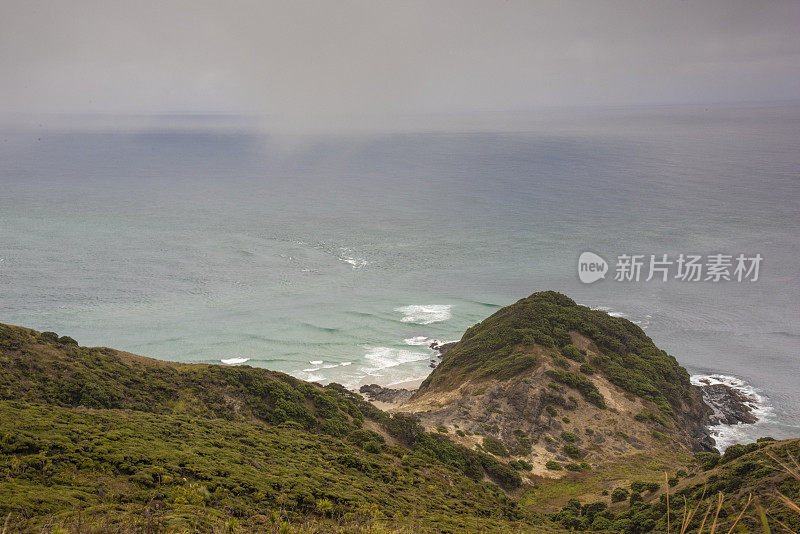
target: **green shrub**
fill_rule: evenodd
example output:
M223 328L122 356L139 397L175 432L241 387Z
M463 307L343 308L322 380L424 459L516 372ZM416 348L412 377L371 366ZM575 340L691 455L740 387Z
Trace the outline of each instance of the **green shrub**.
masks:
M517 461L517 464L525 471L532 471L533 467L534 466L530 463L524 460L521 459Z
M585 362L585 352L570 344L568 344L561 349L561 353L564 357L580 363Z
M526 436L517 436L517 443L515 451L517 455L522 456L527 456L531 454L532 450L532 444L531 439Z
M556 409L552 405L548 405L545 407L545 411L552 417L556 417L558 413Z
M561 433L561 437L564 441L572 443L572 442L576 441L576 437L574 433L566 431L562 431Z
M47 343L56 344L59 342L59 337L57 333L49 331L39 333L39 339L43 342Z
M436 428L437 432L444 434L448 433L448 429L443 425L438 425Z
M368 442L376 442L381 445L385 444L385 438L378 433L370 430L362 429L354 429L346 437L347 442L353 443L363 448Z
M629 493L627 489L623 488L615 488L611 494L611 502L613 503L625 501L628 497Z
M488 452L497 456L505 457L509 456L509 452L501 441L493 437L489 436L484 436L482 443L483 449Z
M698 462L702 470L707 471L713 468L717 465L721 458L720 454L711 452L703 452L695 454L695 458Z
M586 363L580 364L579 371L584 374L589 375L593 375L594 373L594 368L590 365Z
M551 470L558 471L563 469L560 463L559 463L555 461L551 460L545 464L546 469Z
M652 437L658 440L663 440L666 438L665 434L657 430L653 430L652 433Z
M376 454L374 453L381 453L382 447L380 443L376 441L370 441L365 444L363 448L365 452Z
M572 372L560 370L548 370L547 374L556 381L578 390L584 397L588 401L602 409L606 407L605 402L603 397L594 384L587 379Z
M578 459L583 457L583 453L577 446L568 443L563 446L563 451L564 449L565 454L571 458Z

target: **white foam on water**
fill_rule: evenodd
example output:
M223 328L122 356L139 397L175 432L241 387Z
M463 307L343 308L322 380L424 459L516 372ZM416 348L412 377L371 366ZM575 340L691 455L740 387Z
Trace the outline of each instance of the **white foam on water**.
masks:
M349 366L353 363L348 361L349 362L343 362L338 365L342 366Z
M314 372L320 370L317 368L310 368L308 369L304 369L300 371L294 371L287 373L296 378L306 381L311 382L321 382L326 380L326 377Z
M315 360L314 361L310 361L308 362L312 365L320 365L324 362L320 360Z
M249 358L231 358L229 359L222 359L220 360L222 364L229 365L237 365L245 363L251 359Z
M432 343L438 341L425 336L416 336L404 339L404 344L412 346L421 346L425 345L429 346Z
M344 262L352 266L353 269L356 270L364 267L370 263L366 259L356 256L351 249L345 247L341 247L340 250L339 259Z
M367 353L364 357L369 364L360 370L371 376L380 376L381 371L407 363L428 360L431 355L428 353L418 352L410 350L387 347L366 347Z
M403 314L402 322L405 322L426 325L439 322L447 321L452 315L451 310L453 305L410 305L396 308L393 310Z
M752 424L739 423L735 425L720 424L709 427L709 432L714 439L718 448L723 451L728 447L735 444L754 440L753 436L758 425L770 420L774 415L774 410L768 398L760 393L757 389L744 381L734 376L719 374L709 375L691 375L690 380L693 385L697 386L721 384L735 389L747 397L746 403L751 409L753 415L757 418L757 422Z

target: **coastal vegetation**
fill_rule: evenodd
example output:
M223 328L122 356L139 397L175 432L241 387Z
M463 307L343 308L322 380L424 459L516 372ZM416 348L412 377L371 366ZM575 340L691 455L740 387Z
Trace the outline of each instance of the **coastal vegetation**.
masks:
M144 531L189 528L208 532L231 520L244 528L287 524L290 530L310 523L345 529L350 525L393 524L453 531L479 523L498 526L534 521L502 492L522 484L517 470L491 456L453 443L445 435L426 433L413 416L389 415L339 385L319 386L263 369L165 363L105 348L86 348L52 335L0 324L0 515L9 517L14 531L38 531L44 524L134 526Z
M264 369L162 362L106 348L84 348L68 336L5 325L0 326L0 517L4 533L210 532L553 532L582 531L639 533L698 532L713 517L714 531L769 532L768 527L800 530L800 465L800 440L775 441L770 438L716 452L691 453L680 440L687 373L633 324L578 305L562 295L550 292L532 295L475 326L451 349L423 387L445 393L459 380L475 382L459 399L467 404L442 407L449 418L428 425L429 413L387 413L337 383L323 386ZM538 422L516 417L518 406L540 413ZM479 423L470 420L473 403Z
M672 356L657 348L641 328L626 319L613 317L602 311L579 305L565 295L550 290L534 294L498 311L488 318L467 330L458 344L447 352L441 363L424 382L420 390L448 390L471 378L486 378L507 379L538 364L536 347L556 351L561 359L588 364L580 367L583 374L599 371L610 381L624 390L655 403L663 413L671 414L686 400L690 388L689 375ZM590 383L575 373L553 370L554 379L578 390L590 401L599 406L603 404L602 396L591 390ZM595 345L598 355L587 363L585 354L573 344L572 331L585 336Z

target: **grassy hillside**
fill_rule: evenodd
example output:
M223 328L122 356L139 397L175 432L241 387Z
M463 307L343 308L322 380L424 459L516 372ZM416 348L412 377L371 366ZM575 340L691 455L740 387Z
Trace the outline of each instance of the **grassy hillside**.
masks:
M414 418L388 415L338 385L323 387L262 369L165 363L104 348L79 347L72 339L0 324L0 517L8 517L13 531L38 531L46 525L95 530L146 531L187 528L204 532L243 529L286 528L360 531L383 525L458 531L479 525L498 527L532 523L534 517L521 511L500 488L512 489L521 483L518 473L493 457L457 446L443 436L425 433Z
M496 402L510 405L482 414L493 419L534 392L545 415L562 386L586 393L582 402L570 396L557 415L548 416L546 446L571 459L557 464L565 476L541 476L519 457L535 448L531 432L513 430L514 451L490 434L468 434L456 426L427 433L416 416L385 413L340 386L311 384L266 369L161 362L110 349L81 347L71 338L0 324L0 520L2 532L98 533L211 532L557 532L589 530L633 534L664 531L668 510L673 533L681 519L684 495L689 509L698 504L703 511L719 490L726 496L718 520L726 529L744 509L737 528L744 533L761 527L762 517L776 530L781 523L796 530L800 523L778 492L800 502L800 481L780 464L791 467L800 454L798 440L730 447L724 456L672 450L669 443L634 457L619 457L616 437L641 445L631 434L594 440L606 421L595 420L578 429L575 421L582 410L612 420L648 403L656 410L644 418L628 417L659 441L652 428L665 426L652 401L632 400L596 379L609 406L601 407L591 389L567 376L542 372L552 383L542 387L553 392L543 396L519 377L515 392L498 385ZM547 371L597 364L599 351L573 352L568 342L557 353L572 362L565 368L548 362ZM535 306L578 308L557 294L543 294ZM495 376L493 359L459 376ZM481 351L466 343L458 358L481 358ZM569 455L572 449L605 462L590 465ZM559 345L544 347L539 339L536 355L550 358ZM501 327L495 342L502 355L505 327ZM464 338L477 341L485 335L473 328ZM638 354L656 356L643 340ZM481 447L464 446L468 440L479 440ZM652 380L668 380L664 374L655 373ZM451 373L461 373L448 358ZM698 529L694 518L687 533ZM666 470L670 481L660 483ZM666 505L668 487L672 505Z
M692 396L688 372L671 356L657 348L649 337L635 324L625 319L613 317L604 312L577 305L573 300L559 293L549 291L534 294L500 310L482 322L468 329L457 345L446 353L441 363L423 383L420 392L452 389L467 380L485 378L508 379L538 364L539 358L531 347L544 347L561 356L588 365L587 372L598 371L622 389L655 403L665 413L680 411L685 403L694 404L700 400ZM573 331L581 334L593 342L601 354L589 362L584 361L581 352L571 345ZM598 404L603 402L579 374L562 372L556 381L573 384L577 389L586 388L584 394Z

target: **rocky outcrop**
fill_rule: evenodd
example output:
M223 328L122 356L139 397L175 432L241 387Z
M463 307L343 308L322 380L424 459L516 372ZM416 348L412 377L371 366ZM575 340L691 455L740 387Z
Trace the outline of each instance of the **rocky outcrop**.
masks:
M752 424L759 421L753 412L756 400L746 393L740 390L725 384L708 384L700 386L705 403L710 406L712 412L708 417L708 424L712 426L723 424L730 425L741 424Z
M368 385L362 385L359 390L359 393L366 396L369 401L374 401L399 404L404 402L410 398L415 391L402 388L396 389L381 386L377 384L370 384Z

